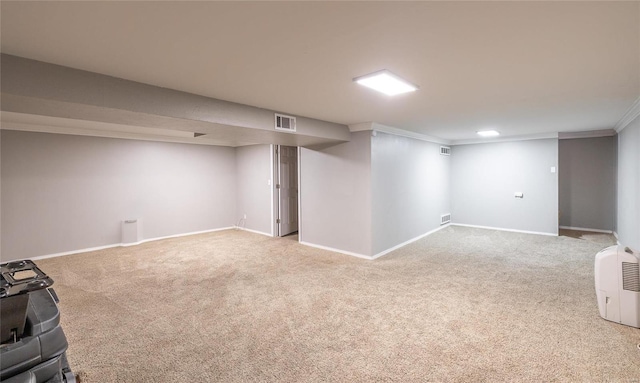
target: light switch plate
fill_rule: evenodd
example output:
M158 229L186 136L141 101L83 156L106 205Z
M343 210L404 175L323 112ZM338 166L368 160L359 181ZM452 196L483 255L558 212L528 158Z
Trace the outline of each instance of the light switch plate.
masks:
M551 173L556 173L556 167L554 166L555 167L551 167Z

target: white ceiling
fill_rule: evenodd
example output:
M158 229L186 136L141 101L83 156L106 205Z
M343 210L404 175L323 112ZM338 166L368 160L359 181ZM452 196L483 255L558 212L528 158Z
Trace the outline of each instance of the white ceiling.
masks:
M611 129L640 95L640 2L196 2L1 2L1 52L211 97L344 124L372 121L385 125L452 140L473 139L476 130L493 127L507 136L556 132ZM351 78L386 68L421 87L420 91L390 98L353 83Z

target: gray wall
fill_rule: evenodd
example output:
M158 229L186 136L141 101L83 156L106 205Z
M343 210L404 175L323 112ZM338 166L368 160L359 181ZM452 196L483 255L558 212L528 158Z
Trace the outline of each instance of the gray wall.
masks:
M234 148L126 140L12 131L2 130L1 135L1 189L2 260L31 257L121 243L121 220L134 218L141 219L143 239L234 226L236 199L235 152Z
M450 167L451 157L438 154L441 148L439 144L378 132L372 139L372 156L371 160L373 247L374 255L440 227L440 215L450 212Z
M271 145L254 145L236 148L236 167L237 171L236 178L236 223L240 221L240 227L272 235L271 224L271 186L268 182L271 178ZM245 213L247 218L241 221Z
M560 225L562 226L613 231L615 227L616 193L616 153L617 137L607 137L572 139L563 139L559 141L559 191Z
M452 221L456 223L537 232L558 234L558 180L557 173L550 173L550 167L557 166L558 152L558 139L541 139L524 141L465 145L459 145L452 148ZM524 199L514 198L514 192L524 192Z
M322 150L314 150L302 148L299 163L301 174L300 181L301 241L307 243L328 247L367 256L371 256L371 131L352 133L350 142L333 146Z
M617 231L620 243L624 245L632 247L636 250L640 250L640 117L638 117L626 127L618 133L618 195L617 218Z

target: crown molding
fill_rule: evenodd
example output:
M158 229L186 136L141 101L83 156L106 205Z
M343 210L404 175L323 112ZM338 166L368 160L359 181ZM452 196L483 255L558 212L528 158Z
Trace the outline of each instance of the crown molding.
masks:
M541 134L537 134L514 136L499 137L489 138L465 139L461 140L455 140L450 144L455 145L480 144L488 144L502 142L524 141L527 140L550 139L557 139L559 135L558 133L543 133Z
M622 118L618 121L614 127L615 131L619 133L628 125L640 115L640 96L635 101L625 113Z
M433 136L423 134L388 126L374 122L367 122L349 125L350 132L367 131L374 131L409 138L440 144L449 145L451 144L451 140L444 139Z
M349 130L353 133L353 132L364 131L373 130L372 126L373 122L362 122L364 123L360 123L348 125Z
M571 139L590 138L607 137L614 136L618 133L613 129L606 129L604 130L585 131L567 132L560 132L558 139Z

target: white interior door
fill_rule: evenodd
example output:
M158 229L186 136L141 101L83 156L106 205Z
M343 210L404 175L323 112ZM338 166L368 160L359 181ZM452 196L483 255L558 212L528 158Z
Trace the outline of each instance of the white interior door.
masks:
M278 235L283 236L290 234L298 230L298 170L297 147L282 146L278 146L277 150L278 158L278 182L277 187L279 198L279 211L277 223L279 228Z

